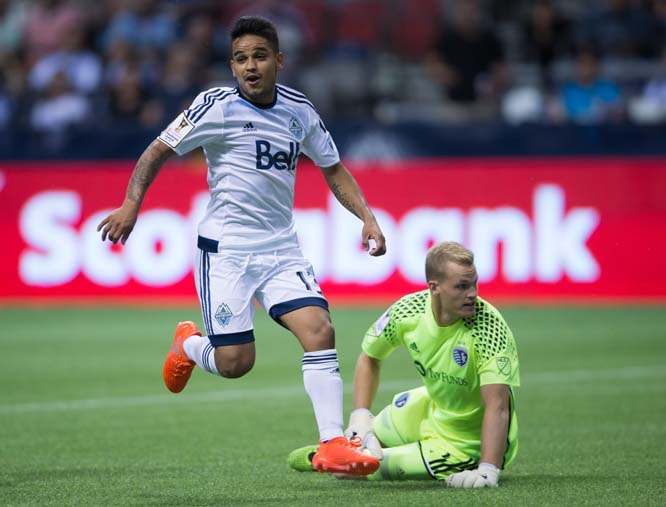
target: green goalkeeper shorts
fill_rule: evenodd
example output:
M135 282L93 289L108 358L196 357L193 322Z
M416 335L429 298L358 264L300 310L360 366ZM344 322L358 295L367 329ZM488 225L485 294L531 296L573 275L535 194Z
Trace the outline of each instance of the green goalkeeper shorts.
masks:
M400 393L393 398L393 402L382 410L375 419L374 432L385 449L380 469L368 479L402 480L427 479L444 479L450 474L477 467L476 461L436 434L429 420L431 400L425 387L419 388Z

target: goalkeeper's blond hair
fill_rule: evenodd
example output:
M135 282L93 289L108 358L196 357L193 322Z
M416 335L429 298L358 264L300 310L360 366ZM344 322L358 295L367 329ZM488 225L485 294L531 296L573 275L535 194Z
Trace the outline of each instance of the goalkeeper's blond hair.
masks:
M474 256L472 252L457 242L448 241L437 244L430 248L426 256L425 269L426 281L434 281L446 279L446 266L449 261L464 266L472 266L474 263Z

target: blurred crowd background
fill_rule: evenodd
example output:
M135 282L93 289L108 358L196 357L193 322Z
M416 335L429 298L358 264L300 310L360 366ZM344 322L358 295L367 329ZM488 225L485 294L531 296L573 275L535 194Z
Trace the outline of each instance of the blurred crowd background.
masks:
M410 124L414 139L435 126L445 132L475 131L503 139L508 135L518 147L521 134L506 134L508 127L519 133L552 127L579 126L608 128L660 126L666 124L666 0L96 0L0 0L0 130L0 158L133 157L141 145L187 106L199 91L210 87L235 85L229 69L229 27L240 14L260 14L276 23L287 65L279 80L306 93L336 134L363 124L366 141L374 135L368 124L381 131L381 140L372 143L375 151L402 149L391 137L391 126ZM618 140L636 131L618 130ZM468 134L457 134L459 142L470 142ZM420 148L404 148L406 155Z

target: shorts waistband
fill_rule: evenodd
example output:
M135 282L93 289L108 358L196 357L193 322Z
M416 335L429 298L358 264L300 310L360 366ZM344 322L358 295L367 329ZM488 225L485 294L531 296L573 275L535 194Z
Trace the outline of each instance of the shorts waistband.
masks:
M290 244L286 246L278 244L275 244L270 247L244 246L222 246L223 250L241 253L263 254L265 253L269 254L292 251L300 249L298 244L292 245ZM198 235L197 240L197 247L204 252L213 253L220 253L220 241Z
M216 253L218 252L219 241L204 237L199 235L197 240L197 244L198 248L205 252Z

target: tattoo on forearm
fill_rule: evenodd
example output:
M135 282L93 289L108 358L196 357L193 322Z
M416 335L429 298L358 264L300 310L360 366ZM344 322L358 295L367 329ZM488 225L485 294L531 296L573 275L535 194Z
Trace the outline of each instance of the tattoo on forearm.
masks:
M331 182L330 187L331 191L339 202L343 206L353 214L360 218L360 215L351 202L348 197L346 193L344 193L339 185L335 182Z
M154 148L154 144L151 144L143 153L137 162L129 183L127 191L127 199L137 202L141 202L148 188L155 178L164 162L170 153Z

